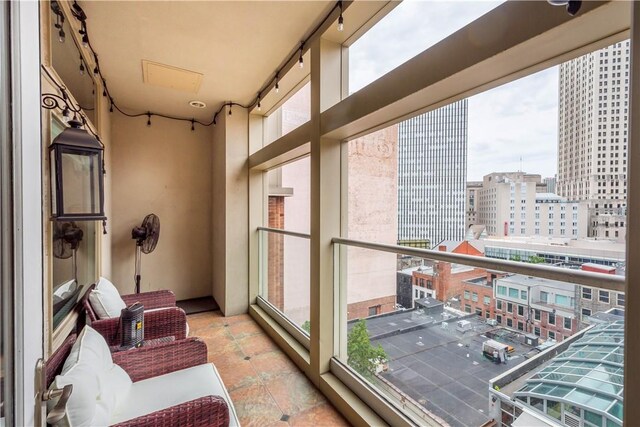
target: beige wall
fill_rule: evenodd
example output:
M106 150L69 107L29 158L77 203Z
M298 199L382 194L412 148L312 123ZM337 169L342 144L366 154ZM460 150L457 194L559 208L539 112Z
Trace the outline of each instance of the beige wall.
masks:
M213 210L209 217L212 228L210 234L213 251L209 259L213 281L213 294L224 315L228 316L247 312L249 301L249 267L248 263L249 251L248 244L249 240L248 227L249 223L248 170L248 114L246 110L236 107L230 117L227 107L220 116L211 136L213 149L207 162L213 171L210 181L213 188L212 198Z
M398 126L394 125L384 129L348 142L348 236L352 239L390 244L397 244L398 218L397 214L398 166L397 150L398 140ZM392 311L396 293L396 255L377 251L349 248L347 264L347 302L349 306L349 318L357 317L358 303L370 301L369 306L382 305L382 311ZM385 303L381 303L379 299L384 299Z
M211 295L211 194L212 190L211 169L211 129L196 125L195 131L190 131L190 124L152 117L152 126L146 127L146 117L129 118L115 112L112 117L112 140L111 161L112 211L109 223L112 252L111 279L122 293L131 293L134 289L134 274L135 242L131 238L131 228L139 224L148 213L155 213L160 219L161 227L160 238L156 249L150 254L142 256L141 291L168 289L174 291L178 300Z

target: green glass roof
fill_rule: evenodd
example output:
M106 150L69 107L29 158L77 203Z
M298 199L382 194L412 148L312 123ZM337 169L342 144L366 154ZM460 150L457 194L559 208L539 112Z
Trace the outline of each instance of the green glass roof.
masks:
M611 417L615 420L622 421L623 396L624 321L617 321L607 324L599 325L590 330L572 344L563 352L557 356L544 368L528 379L525 385L515 393L516 397L530 396L554 400L560 399L565 402L599 414Z

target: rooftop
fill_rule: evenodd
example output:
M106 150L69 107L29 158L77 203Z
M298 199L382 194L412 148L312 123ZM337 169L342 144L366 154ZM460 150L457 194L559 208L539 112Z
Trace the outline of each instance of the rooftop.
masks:
M518 274L513 274L502 278L498 278L497 282L514 284L524 286L546 287L569 291L574 291L576 285L570 283L548 279Z
M506 371L522 360L531 349L523 344L521 334L488 325L484 320L474 314L463 318L471 323L471 329L463 333L456 330L455 322L462 318L450 317L444 326L441 318L422 316L415 311L367 319L367 326L372 337L372 343L382 345L390 359L388 372L381 374L384 378L436 415L443 419L452 426L478 426L489 421L487 392L490 379ZM486 359L482 354L482 344L491 338L514 347L515 351L507 364L497 364Z

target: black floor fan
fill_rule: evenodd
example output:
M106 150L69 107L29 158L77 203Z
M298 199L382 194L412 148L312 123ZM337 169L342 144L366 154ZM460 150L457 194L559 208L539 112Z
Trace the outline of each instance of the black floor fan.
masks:
M56 258L63 259L72 258L72 267L73 277L77 282L77 267L76 252L83 238L83 231L73 222L64 222L54 221L53 240L53 253Z
M133 228L132 231L132 239L136 239L135 272L135 292L140 294L141 270L141 253L148 254L154 250L158 242L160 230L160 222L158 217L152 213L145 217L141 225Z

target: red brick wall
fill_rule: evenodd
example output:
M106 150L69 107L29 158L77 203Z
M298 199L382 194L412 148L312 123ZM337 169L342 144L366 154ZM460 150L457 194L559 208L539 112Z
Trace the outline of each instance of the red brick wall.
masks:
M460 310L466 311L465 309L466 305L471 305L471 313L475 313L477 308L482 309L482 317L486 319L486 311L488 310L490 314L490 318L495 318L495 300L493 297L493 288L488 286L470 284L463 282L462 287ZM489 297L490 301L489 305L484 305L484 297ZM473 295L474 291L477 295L477 301L473 301ZM468 291L469 295L468 300L465 296L465 291Z
M425 286L427 280L431 281L436 292L436 298L443 302L453 297L461 297L463 290L463 281L487 275L486 270L480 269L475 269L468 271L456 273L451 273L451 264L444 262L435 262L434 267L438 273L437 278L430 274L425 274L424 272L414 271L412 280L414 286Z
M396 295L391 295L385 297L377 298L355 303L348 304L347 310L348 310L347 320L363 318L369 317L369 307L379 307L376 314L381 314L390 312L394 310L394 306L396 302Z
M279 234L272 233L268 233L268 274L267 278L268 282L268 300L280 310L284 310L284 285L283 281L284 269L283 263L284 251L284 236ZM268 226L272 228L284 229L284 196L269 196L268 201Z

